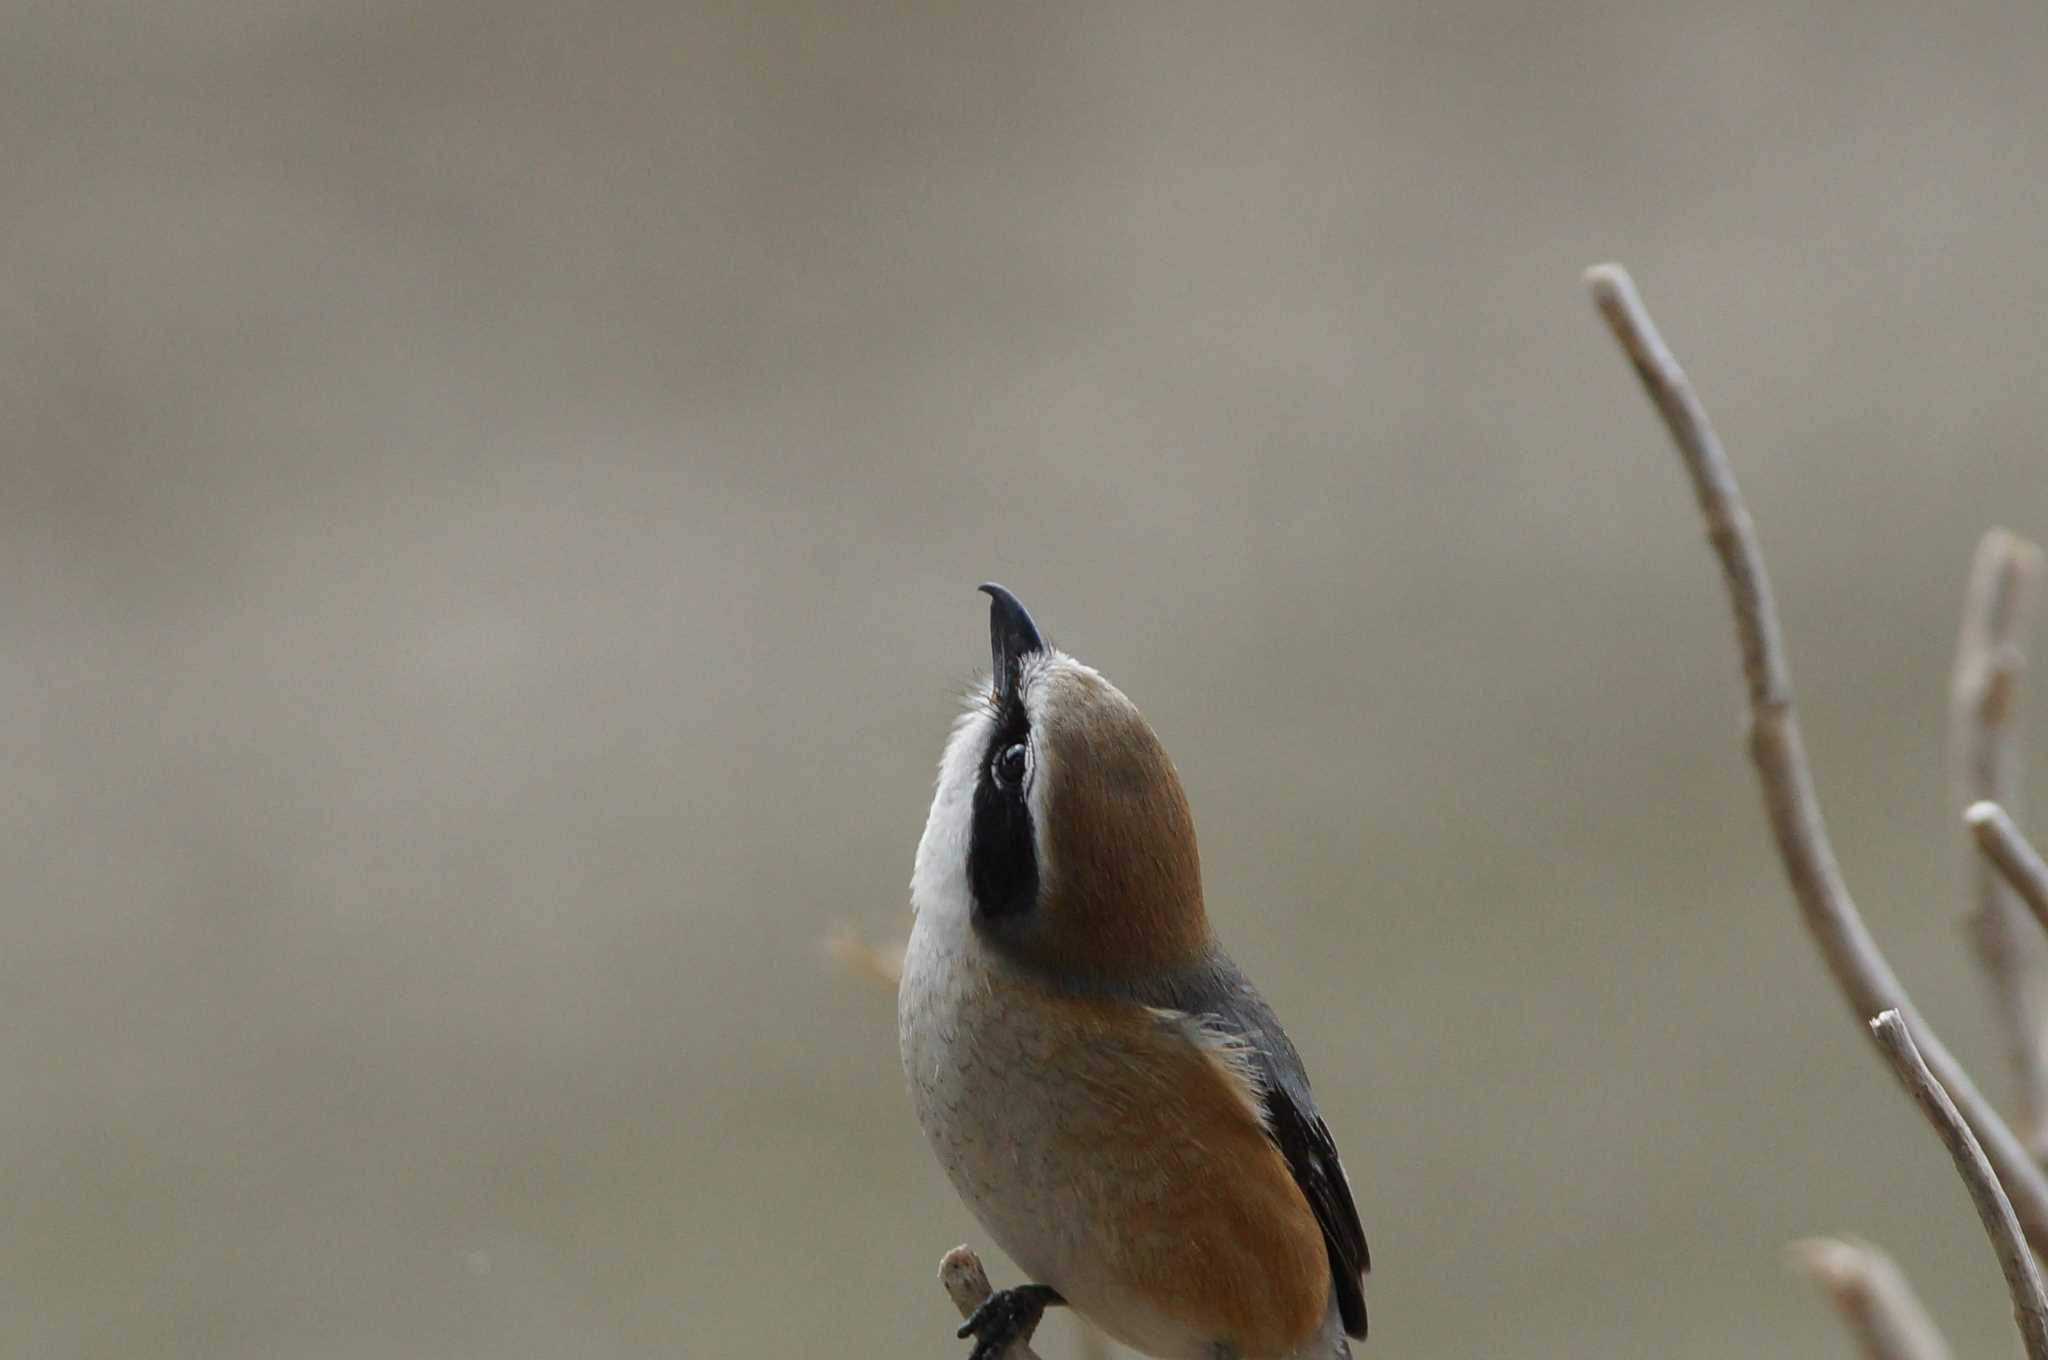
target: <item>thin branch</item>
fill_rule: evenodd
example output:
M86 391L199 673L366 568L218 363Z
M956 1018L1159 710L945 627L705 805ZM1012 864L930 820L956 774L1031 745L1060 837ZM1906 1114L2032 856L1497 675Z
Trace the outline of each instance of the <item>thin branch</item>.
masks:
M1820 1286L1856 1340L1863 1360L1951 1360L1951 1351L1896 1264L1888 1255L1869 1243L1853 1238L1813 1238L1792 1243L1787 1249L1788 1261Z
M946 1253L940 1263L937 1277L964 1321L994 1292L983 1266L975 1252L964 1244ZM1001 1360L1039 1360L1029 1343L1029 1336L1013 1343Z
M1925 1064L1898 1010L1888 1010L1869 1021L1869 1028L1899 1079L1941 1137L1965 1183L1985 1231L1995 1249L2013 1305L2015 1318L2029 1360L2048 1360L2048 1304L2038 1266L2017 1221L2012 1206L1985 1157L1983 1149L1949 1097Z
M843 924L820 942L826 953L849 973L874 983L893 994L901 980L906 943L901 941L886 947L879 947L869 942L850 925Z
M1966 593L1951 689L1951 761L1958 809L1988 800L2016 810L2020 783L2017 707L2042 562L2040 549L2006 530L1994 528L1984 535L1976 551ZM1985 972L2005 1035L2016 1088L2017 1119L2024 1141L2038 1162L2048 1150L2048 940L2027 918L2018 899L1984 857L1971 852L1966 863L1971 936L1980 966Z
M1965 811L1965 821L1984 856L2031 910L2043 929L2048 929L2048 864L2020 831L2003 808L1992 802L1978 802Z
M1800 734L1776 613L1759 544L1727 458L1689 381L1657 331L1625 270L1612 264L1590 268L1585 278L1596 305L1623 348L1677 445L1690 478L1730 596L1747 688L1750 713L1749 743L1773 835L1804 923L1858 1018L1889 1009L1901 1011L1929 1065L1983 1143L2036 1250L2048 1250L2048 1181L2009 1128L1921 1017L1870 934L1848 892L1828 838Z

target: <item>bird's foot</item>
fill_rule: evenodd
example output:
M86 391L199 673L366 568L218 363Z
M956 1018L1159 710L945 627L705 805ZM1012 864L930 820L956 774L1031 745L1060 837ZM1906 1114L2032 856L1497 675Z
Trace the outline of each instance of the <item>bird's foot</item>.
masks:
M1066 1302L1057 1291L1044 1285L1033 1284L997 1291L979 1305L958 1330L960 1338L975 1337L977 1342L968 1360L1002 1360L1013 1344L1030 1339L1042 1318L1045 1308Z

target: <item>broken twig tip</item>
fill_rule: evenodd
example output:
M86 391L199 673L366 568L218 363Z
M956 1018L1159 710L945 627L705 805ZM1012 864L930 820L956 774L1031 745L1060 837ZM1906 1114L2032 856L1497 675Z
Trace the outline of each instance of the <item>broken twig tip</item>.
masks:
M1964 814L1964 821L1970 828L1978 828L1993 824L2005 818L2005 813L1998 803L1988 800L1981 800L1969 805Z
M2041 548L2032 541L1999 525L1986 531L1983 540L1989 550L2010 562L2015 569L2030 576L2038 574L2043 560Z
M1582 277L1587 287L1596 293L1624 289L1630 286L1630 278L1625 268L1617 262L1603 262L1592 265L1585 270Z
M978 1256L969 1246L962 1244L947 1252L941 1260L938 1272L939 1281L962 1318L968 1319L994 1292L984 1267ZM1012 1343L1002 1360L1038 1360L1038 1356L1024 1338Z

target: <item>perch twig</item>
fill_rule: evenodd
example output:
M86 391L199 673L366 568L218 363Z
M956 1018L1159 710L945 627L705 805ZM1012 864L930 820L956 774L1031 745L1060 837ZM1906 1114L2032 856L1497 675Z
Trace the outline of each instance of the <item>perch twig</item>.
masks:
M976 1253L965 1244L948 1251L939 1263L938 1279L964 1321L994 1292L985 1270ZM1013 1343L1001 1360L1039 1360L1027 1336Z
M1863 922L1841 875L1825 827L1798 726L1779 626L1759 543L1727 458L1696 393L1656 329L1624 268L1610 263L1587 270L1586 280L1598 309L1625 351L1681 454L1728 588L1743 665L1750 713L1749 742L1772 832L1803 920L1837 983L1859 1019L1890 1009L1899 1009L1927 1063L1983 1144L2034 1247L2048 1251L2048 1182L2027 1151L1920 1015Z

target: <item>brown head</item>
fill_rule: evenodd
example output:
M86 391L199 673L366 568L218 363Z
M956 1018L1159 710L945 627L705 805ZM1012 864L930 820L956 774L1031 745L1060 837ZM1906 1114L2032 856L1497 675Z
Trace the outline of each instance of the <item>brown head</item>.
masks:
M918 910L966 909L977 936L1003 957L1063 979L1107 982L1186 967L1202 958L1213 944L1204 909L1194 824L1177 773L1155 734L1132 702L1097 671L1046 645L1022 604L1000 586L984 585L990 596L993 676L953 729L913 878L913 902Z

